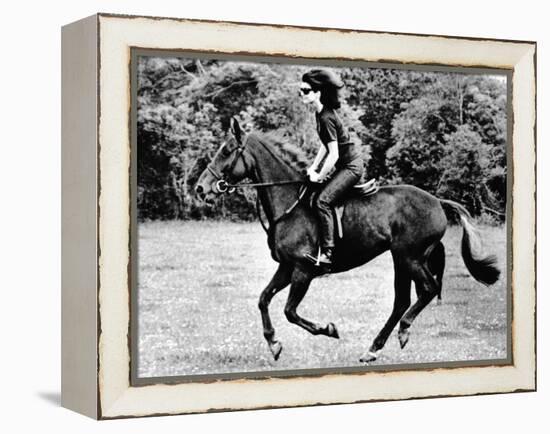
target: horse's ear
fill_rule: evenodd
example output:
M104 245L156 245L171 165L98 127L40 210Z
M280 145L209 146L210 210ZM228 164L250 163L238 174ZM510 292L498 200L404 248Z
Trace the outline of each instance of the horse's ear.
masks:
M242 130L239 124L237 119L234 117L232 117L230 123L230 129L238 144L241 145L242 143Z

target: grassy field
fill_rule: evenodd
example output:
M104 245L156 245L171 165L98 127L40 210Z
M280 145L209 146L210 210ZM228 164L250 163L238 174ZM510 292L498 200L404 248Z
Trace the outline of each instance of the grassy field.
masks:
M148 222L139 225L138 319L139 362L138 376L146 377L294 369L361 366L359 359L368 348L390 313L393 301L393 273L390 254L386 253L364 266L346 273L314 280L298 311L302 316L322 324L332 321L339 328L340 340L312 335L286 321L283 311L288 289L278 294L271 303L270 311L277 338L284 345L280 360L274 361L263 338L261 318L257 305L260 293L276 269L268 250L266 237L258 223L202 222ZM389 364L498 359L505 358L507 341L505 246L505 227L482 227L480 232L488 251L497 254L503 275L498 283L488 289L471 278L460 257L461 228L452 226L443 239L448 254L441 306L433 302L420 314L411 328L411 337L406 349L400 350L395 330L375 364Z

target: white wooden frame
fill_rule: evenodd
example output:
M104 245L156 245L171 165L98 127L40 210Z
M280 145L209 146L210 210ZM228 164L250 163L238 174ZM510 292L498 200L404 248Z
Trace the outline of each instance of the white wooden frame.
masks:
M488 40L280 26L121 16L99 14L63 27L63 114L62 137L63 144L62 337L62 405L97 419L166 414L356 402L535 390L536 384L535 325L535 93L536 43L530 42ZM130 101L130 47L193 51L386 62L513 69L513 163L514 167L511 258L513 363L506 366L470 367L322 375L314 377L273 378L266 380L243 379L132 387L130 383L130 355L128 334L130 315L129 235L130 215L129 197L130 137L129 131Z

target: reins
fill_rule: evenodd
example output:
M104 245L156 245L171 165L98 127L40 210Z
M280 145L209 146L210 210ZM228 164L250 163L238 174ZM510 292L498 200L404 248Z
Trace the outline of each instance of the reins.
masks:
M304 180L289 180L268 182L258 183L247 183L229 184L224 179L219 180L222 181L221 186L222 188L226 188L228 193L228 190L233 189L249 187L257 188L294 184L304 183ZM219 190L223 193L224 191ZM218 184L218 188L220 187Z
M295 184L304 183L304 181L302 180L286 180L284 181L278 181L259 183L248 183L232 184L228 184L228 187L231 188L252 187L256 188L261 187L266 187L282 185Z
M273 219L271 223L270 227L266 227L265 224L261 218L260 209L260 204L259 195L257 195L256 206L259 220L264 230L269 234L269 230L275 225L289 215L290 215L304 197L307 191L307 185L302 185L299 192L298 197L281 215Z

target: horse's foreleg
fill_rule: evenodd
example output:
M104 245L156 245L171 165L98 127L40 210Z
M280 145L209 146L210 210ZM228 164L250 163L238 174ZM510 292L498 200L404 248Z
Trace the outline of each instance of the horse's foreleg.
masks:
M269 313L269 305L273 296L286 287L290 283L292 274L292 268L284 264L280 264L277 270L269 283L262 292L259 299L259 308L261 313L264 336L275 360L277 360L282 350L282 345L274 339L275 333Z
M387 321L374 340L369 350L364 356L359 359L363 363L375 361L390 335L398 322L409 307L411 302L410 298L411 282L411 277L406 266L400 262L399 258L394 255L394 302L391 314Z
M289 322L298 325L314 335L322 334L330 337L339 338L337 330L334 324L330 323L325 326L324 327L300 317L297 313L297 308L303 299L313 278L313 273L299 267L297 267L292 274L292 279L290 291L284 311L285 315Z
M406 345L409 339L409 329L412 323L418 315L429 303L437 294L438 290L438 285L436 281L425 263L415 263L412 268L411 272L415 283L418 298L415 304L407 310L400 322L400 327L398 333L398 337L402 349Z

